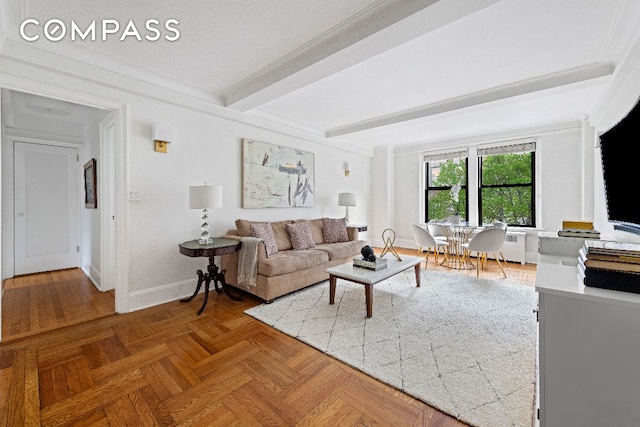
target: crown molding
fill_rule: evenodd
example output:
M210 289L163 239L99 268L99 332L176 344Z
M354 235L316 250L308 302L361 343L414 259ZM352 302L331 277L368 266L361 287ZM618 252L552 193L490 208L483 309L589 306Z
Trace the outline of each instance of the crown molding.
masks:
M205 92L170 78L160 75L157 70L148 70L124 62L109 55L92 51L81 45L74 46L74 49L62 49L63 52L52 52L24 42L7 39L4 44L3 54L16 60L54 70L60 73L72 75L90 81L99 83L107 81L113 86L132 92L136 92L145 89L153 91L159 88L163 90L186 95L222 106L222 100Z
M543 123L525 128L505 129L497 131L486 132L422 142L415 144L397 145L393 147L394 155L402 155L416 153L421 153L425 151L443 148L467 147L473 145L495 143L519 139L534 138L545 135L565 133L582 129L583 121L577 120Z
M263 119L271 123L276 124L293 132L303 132L308 135L312 135L322 139L325 145L334 147L344 151L348 151L370 157L373 157L374 153L373 148L363 142L352 139L327 139L323 130L315 127L305 122L294 120L288 117L264 110L258 108L251 111L249 114L254 117Z
M288 126L309 133L309 134L324 138L326 137L324 130L316 127L306 122L300 120L296 120L278 113L273 112L260 108L256 108L248 112L250 116L263 118L263 119Z
M638 101L640 82L640 27L638 27L626 48L623 55L612 77L609 89L598 98L589 117L589 122L600 134L611 128L627 115Z
M97 69L90 77L77 75L58 69L61 65L65 68L74 70L65 59L59 59L55 68L32 63L2 55L0 63L0 87L54 98L102 109L113 109L122 107L125 103L120 94L124 93L183 108L210 116L314 143L324 147L331 147L369 157L373 157L373 151L361 145L338 140L330 140L321 135L315 134L291 124L283 123L225 108L209 101L148 83L125 84L121 86L123 82L120 76L105 70ZM92 92L103 93L107 91L100 90L88 92L79 89L79 81L87 83L97 88L110 89L107 96L98 95ZM61 78L56 84L51 84L54 80L53 75Z

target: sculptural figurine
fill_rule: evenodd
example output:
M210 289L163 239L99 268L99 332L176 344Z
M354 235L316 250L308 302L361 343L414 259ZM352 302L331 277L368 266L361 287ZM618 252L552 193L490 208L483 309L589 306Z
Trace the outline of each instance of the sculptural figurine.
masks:
M362 247L361 252L362 255L364 260L368 261L375 262L376 258L374 251L369 245L365 245L367 246Z

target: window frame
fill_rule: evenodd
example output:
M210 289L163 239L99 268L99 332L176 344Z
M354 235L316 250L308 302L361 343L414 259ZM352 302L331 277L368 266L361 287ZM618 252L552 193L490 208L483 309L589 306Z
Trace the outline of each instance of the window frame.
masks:
M452 186L444 186L430 187L430 174L431 170L430 165L430 161L427 160L423 162L425 170L424 177L424 223L434 219L429 219L429 191L451 191ZM467 153L463 156L445 157L438 159L433 159L432 161L438 161L443 162L452 159L464 159L465 171L465 185L461 185L459 192L460 191L464 190L466 193L464 213L458 213L467 220L469 219L469 157Z
M451 186L429 187L430 161L446 161L447 159L464 158L466 170L466 186L462 187L466 190L466 199L464 216L466 220L475 223L480 223L481 219L482 199L482 167L481 158L493 154L522 153L531 153L531 182L526 184L508 184L504 186L523 186L531 188L531 203L530 208L531 224L509 224L510 227L525 229L535 229L540 222L538 207L536 203L538 196L537 192L539 185L540 173L537 169L539 152L536 138L525 138L517 140L510 140L487 144L472 144L465 146L454 146L444 149L421 152L421 168L422 172L421 195L423 199L420 209L420 215L425 222L429 222L429 190L436 190L446 191L451 189Z
M477 190L478 204L477 208L479 221L482 221L483 215L482 190L486 188L530 188L531 199L530 204L530 212L531 224L508 223L508 227L516 227L535 228L536 226L536 176L536 152L535 147L533 149L521 152L516 152L506 151L501 153L499 152L483 155L478 154L478 186ZM483 185L483 161L486 156L503 155L505 154L528 154L530 157L530 169L531 173L530 178L530 182L525 184L499 184Z

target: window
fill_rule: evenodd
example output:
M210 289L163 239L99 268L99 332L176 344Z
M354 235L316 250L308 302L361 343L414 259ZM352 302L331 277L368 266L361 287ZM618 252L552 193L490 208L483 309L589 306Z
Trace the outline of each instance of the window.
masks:
M535 141L512 141L492 146L478 146L473 149L457 149L443 153L430 153L423 155L424 167L424 221L444 220L453 215L459 215L461 220L482 224L503 221L512 226L535 227Z
M488 223L498 220L503 221L512 226L520 226L535 227L535 207L534 203L535 187L534 183L535 163L535 143L520 144L490 148L478 149L479 173L479 183L478 206L480 223Z
M462 151L443 154L425 156L425 222L432 220L443 220L452 215L460 215L462 221L467 220L468 216L467 156L467 151Z

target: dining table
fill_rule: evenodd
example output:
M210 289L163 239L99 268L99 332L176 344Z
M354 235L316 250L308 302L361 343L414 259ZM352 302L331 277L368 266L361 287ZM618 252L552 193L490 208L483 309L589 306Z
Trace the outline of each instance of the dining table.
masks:
M461 221L456 223L450 222L436 222L435 224L440 225L442 230L449 245L449 256L444 260L440 264L451 269L466 270L476 268L469 257L465 257L464 250L462 245L469 242L473 235L478 231L492 224L479 224L467 221Z

